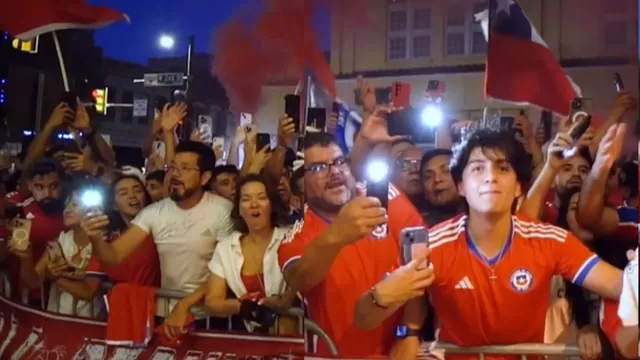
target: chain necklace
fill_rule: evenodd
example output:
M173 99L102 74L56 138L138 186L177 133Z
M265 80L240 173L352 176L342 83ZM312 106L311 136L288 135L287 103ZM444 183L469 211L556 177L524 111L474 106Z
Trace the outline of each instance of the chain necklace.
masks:
M498 278L495 272L497 266L499 262L502 258L506 249L508 241L506 241L499 253L497 257L494 265L492 267L490 264L491 261L478 249L478 253L479 253L485 266L490 270L489 280L494 281Z

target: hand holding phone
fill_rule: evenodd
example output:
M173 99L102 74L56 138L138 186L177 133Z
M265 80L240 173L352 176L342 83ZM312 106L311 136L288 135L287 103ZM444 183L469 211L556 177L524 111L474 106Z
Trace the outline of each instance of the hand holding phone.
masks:
M410 106L411 86L412 85L398 82L394 82L392 86L392 102L395 107L403 108L407 108Z
M301 99L299 95L291 94L285 95L285 113L289 118L293 119L295 127L295 132L299 134L300 132L300 127Z
M13 225L12 234L10 242L10 247L15 250L23 252L29 248L30 244L30 235L32 224L31 220L18 218L13 221Z
M415 259L419 259L428 249L428 230L423 227L414 227L412 228L406 228L401 231L400 235L401 239L400 243L402 248L401 251L403 264L408 264ZM428 260L423 264L419 264L421 268L429 266Z

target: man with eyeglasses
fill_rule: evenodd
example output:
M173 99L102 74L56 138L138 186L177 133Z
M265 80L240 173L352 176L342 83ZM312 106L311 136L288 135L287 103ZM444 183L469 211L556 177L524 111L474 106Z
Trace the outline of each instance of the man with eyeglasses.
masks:
M419 148L415 146L411 146L401 152L394 162L393 179L393 184L404 193L419 210L424 211L425 204L422 185L420 175L420 165L423 154L423 151Z
M141 211L124 234L112 242L106 242L103 237L103 231L109 223L107 215L89 216L83 220L82 226L90 237L93 248L93 253L102 264L110 266L122 263L142 245L147 237L151 234L157 247L161 268L161 285L163 289L178 290L194 294L179 301L171 300L168 307L173 311L172 316L185 317L190 307L203 298L209 273L208 266L217 240L226 238L232 231L232 224L230 220L231 202L206 190L212 176L212 172L216 161L212 149L202 143L187 141L176 146L174 158L167 170L170 177L169 197L152 204ZM169 315L164 313L164 301L158 301L158 316L165 317ZM226 319L221 319L213 327L225 329ZM205 318L205 313L198 313L195 318ZM195 323L199 327L204 327L204 320Z
M304 140L304 187L308 207L302 223L298 223L279 248L279 261L287 284L302 293L306 299L312 318L329 336L335 343L341 356L361 356L387 354L393 341L393 334L398 318L392 314L384 325L372 330L362 330L368 327L364 324L354 324L353 310L362 294L370 293L370 306L383 309L390 314L397 312L399 306L385 301L388 290L373 286L399 267L399 233L406 227L422 226L422 219L407 198L392 185L389 189L388 212L382 208L378 199L357 195L355 180L350 170L348 160L332 135L325 133L308 133ZM380 241L371 236L373 230L386 223L388 235ZM320 342L317 353L320 357L329 355L328 349Z

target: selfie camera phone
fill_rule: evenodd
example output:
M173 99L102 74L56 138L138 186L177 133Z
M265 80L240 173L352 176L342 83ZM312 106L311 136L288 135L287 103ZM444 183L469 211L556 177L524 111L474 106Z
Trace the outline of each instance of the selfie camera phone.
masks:
M65 92L62 97L62 102L67 104L69 108L75 112L78 105L76 92L75 94L75 92L68 91L70 92Z
M564 159L571 157L576 154L578 150L575 145L578 141L584 134L588 130L591 125L592 117L591 115L587 115L579 122L574 124L570 129L568 133L571 138L573 143L571 148L563 151L562 155Z
M301 99L299 95L291 94L285 95L285 114L294 121L295 133L300 133L300 129L301 125L300 123L301 103Z
M29 247L30 241L30 233L32 225L32 221L29 219L16 219L15 224L12 231L11 241L10 242L12 247L19 251L25 251Z
M261 150L266 146L270 147L269 148L269 152L271 149L271 136L267 133L258 133L256 137L256 152Z
M620 73L615 72L617 73L614 73L614 84L616 88L616 91L619 93L624 90L624 84Z
M93 214L103 214L103 197L101 192L95 189L88 189L83 192L80 197L81 204L84 208L89 210Z
M213 121L210 116L200 115L198 118L198 131L205 144L212 144L213 140Z
M307 118L307 125L324 132L326 127L326 109L322 108L309 108Z
M401 247L402 261L405 265L409 263L423 252L428 249L429 244L428 241L428 230L424 227L414 227L403 229L400 234L401 242L400 240ZM428 261L427 262L419 266L419 268L424 268L430 265Z
M394 106L398 107L407 108L410 104L411 86L412 85L398 82L394 82L392 86L392 102Z

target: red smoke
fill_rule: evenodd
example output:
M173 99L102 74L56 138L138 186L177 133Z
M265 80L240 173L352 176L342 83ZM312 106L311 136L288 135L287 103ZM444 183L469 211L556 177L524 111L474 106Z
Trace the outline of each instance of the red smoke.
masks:
M331 97L335 97L335 77L326 59L313 27L313 15L323 7L332 6L331 16L352 27L364 24L362 14L366 11L365 0L273 0L262 6L266 9L254 25L249 25L239 17L234 18L218 29L215 39L214 61L212 71L218 78L226 89L232 109L237 112L253 113L258 109L262 85L266 84L269 77L280 76L294 72L299 74L297 79L301 79L306 66L314 72L319 83Z

